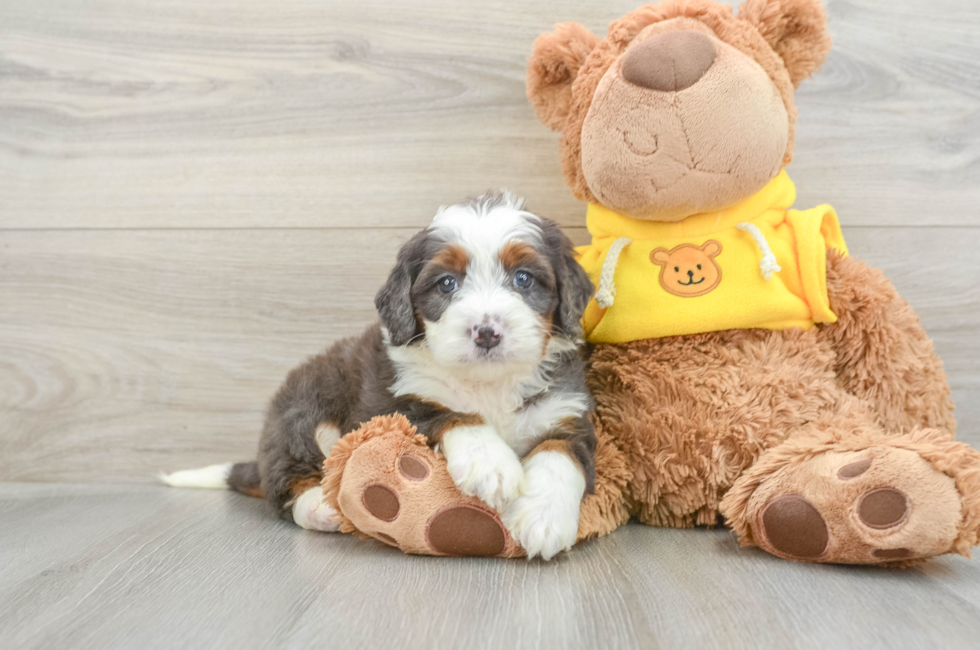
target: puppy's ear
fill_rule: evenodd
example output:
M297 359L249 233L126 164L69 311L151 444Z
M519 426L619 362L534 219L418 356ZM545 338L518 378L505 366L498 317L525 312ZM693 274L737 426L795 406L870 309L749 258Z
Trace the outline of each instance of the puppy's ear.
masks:
M424 260L422 256L427 234L424 231L416 235L399 249L396 266L390 272L387 282L378 292L375 298L375 305L379 313L381 323L388 331L391 343L396 346L405 345L421 331L415 315L411 295L412 285Z
M556 24L554 33L543 34L535 41L527 69L526 88L527 95L540 121L553 130L561 130L568 114L572 96L572 84L585 59L601 40L584 27L576 22Z
M545 245L551 253L556 282L556 291L558 302L554 316L554 327L556 331L572 338L581 338L583 331L581 322L585 309L596 291L588 276L576 259L572 243L553 221L541 219Z
M823 64L831 48L832 42L827 25L827 18L821 0L746 0L739 9L738 16L755 26L772 48L782 59L793 83L797 87Z

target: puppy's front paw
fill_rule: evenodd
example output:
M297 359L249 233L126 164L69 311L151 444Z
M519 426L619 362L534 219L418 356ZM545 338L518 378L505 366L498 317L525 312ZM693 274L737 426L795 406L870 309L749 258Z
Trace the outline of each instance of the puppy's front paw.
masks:
M448 471L463 495L475 496L494 509L500 510L517 497L524 472L520 461L512 449L503 441L491 426L470 426L456 428L445 434L441 444L443 453L446 458Z
M564 453L552 451L546 451L535 454L525 462L525 478L522 493L503 513L504 524L525 550L529 559L538 556L548 561L561 551L570 549L577 537L581 501L585 490L585 479L580 468Z
M322 486L316 486L305 491L297 498L292 507L292 514L295 523L304 529L326 532L337 532L340 526L337 514L331 506L324 501Z

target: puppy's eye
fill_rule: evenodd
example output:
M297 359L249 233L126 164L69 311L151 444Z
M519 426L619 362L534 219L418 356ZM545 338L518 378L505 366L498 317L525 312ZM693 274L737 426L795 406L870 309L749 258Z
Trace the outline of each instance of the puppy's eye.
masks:
M440 292L444 294L449 294L454 292L458 289L458 284L455 278L451 276L445 276L437 281L437 286Z
M514 286L521 289L527 289L532 286L534 279L532 275L528 272L523 270L520 270L515 273L513 281Z

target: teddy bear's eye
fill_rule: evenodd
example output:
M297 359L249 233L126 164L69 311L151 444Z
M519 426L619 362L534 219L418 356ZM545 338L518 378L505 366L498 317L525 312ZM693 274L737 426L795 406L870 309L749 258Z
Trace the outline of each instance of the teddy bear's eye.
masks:
M698 270L701 270L701 264L698 264L697 267Z
M679 267L677 266L674 267L675 272L679 272Z

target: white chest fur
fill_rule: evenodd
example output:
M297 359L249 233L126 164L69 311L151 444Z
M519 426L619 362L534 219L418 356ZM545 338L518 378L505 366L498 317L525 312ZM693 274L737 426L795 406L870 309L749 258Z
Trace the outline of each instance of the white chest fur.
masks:
M587 398L581 394L553 392L548 363L514 368L512 372L496 372L491 379L476 373L450 373L434 364L424 348L401 347L389 347L388 353L396 369L396 380L391 389L395 396L414 395L461 413L473 413L481 416L520 457L529 453L543 436L553 429L561 419L580 416L588 409Z

